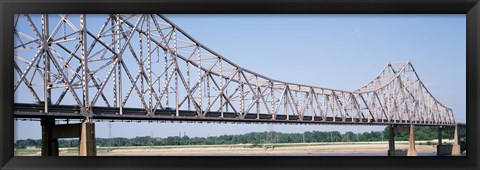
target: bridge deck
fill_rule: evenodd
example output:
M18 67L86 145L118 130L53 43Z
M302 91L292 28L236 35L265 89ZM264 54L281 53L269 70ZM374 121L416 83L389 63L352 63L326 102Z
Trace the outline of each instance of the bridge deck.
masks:
M224 112L222 118L220 112L209 112L203 117L198 117L195 111L191 111L179 110L179 116L176 116L175 110L157 110L154 115L147 115L145 110L134 108L123 108L123 115L118 115L118 108L104 107L94 107L93 110L94 114L93 119L124 120L163 120L186 121L215 121L232 122L277 123L300 124L333 124L356 125L410 125L409 121L396 122L385 120L363 119L353 118L346 118L343 122L341 117L328 117L324 120L319 116L315 116L312 121L312 116L304 116L302 121L298 116L290 115L288 120L286 115L277 115L275 119L273 119L271 114L259 113L257 118L257 113L248 113L244 118L239 118L235 112ZM61 105L55 105L49 106L49 113L42 112L44 108L42 105L32 104L14 104L14 118L37 118L50 117L72 119L82 119L85 117L79 113L81 109L77 106ZM423 122L414 122L415 125L440 126L453 126L456 124L443 124Z

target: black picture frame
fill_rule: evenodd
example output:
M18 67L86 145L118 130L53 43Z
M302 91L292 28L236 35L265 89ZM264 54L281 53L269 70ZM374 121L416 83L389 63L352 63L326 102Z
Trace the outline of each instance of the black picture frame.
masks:
M130 0L110 0L106 1L90 0L80 1L58 0L3 0L1 4L0 47L0 80L1 84L0 93L0 152L0 168L5 169L25 169L29 168L50 169L122 168L127 169L143 169L147 168L164 169L307 169L423 169L478 169L478 146L480 142L478 132L479 127L478 106L479 86L478 82L479 64L479 50L480 30L479 26L480 6L479 0L343 0L276 0L247 0L243 1L227 0L204 0L200 1L190 0L168 0L160 1L142 0L138 1ZM178 13L240 13L244 14L261 13L279 13L290 14L297 13L308 14L312 13L345 14L466 14L466 43L467 109L467 156L461 157L288 157L284 156L276 157L152 157L14 157L13 147L14 141L13 96L13 39L13 17L15 13Z

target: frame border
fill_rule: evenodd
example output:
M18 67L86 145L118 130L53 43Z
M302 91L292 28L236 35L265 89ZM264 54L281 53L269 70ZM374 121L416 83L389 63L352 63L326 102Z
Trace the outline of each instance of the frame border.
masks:
M480 121L478 117L479 95L479 50L480 30L479 26L480 6L479 0L438 0L434 1L422 0L320 0L314 1L302 0L298 1L288 0L262 0L258 1L250 0L240 2L235 0L204 0L200 2L193 0L143 0L139 1L127 0L107 0L99 1L89 0L80 2L64 0L5 0L0 3L1 18L0 27L1 46L0 69L0 123L1 127L0 134L0 165L1 169L48 168L73 168L123 168L132 169L143 168L170 169L254 169L276 169L280 168L295 169L328 169L335 168L350 169L354 168L365 169L403 169L407 168L426 169L478 169L478 147L480 140L477 130ZM285 156L271 157L264 156L200 157L111 157L14 157L13 148L14 126L12 113L13 109L13 56L13 27L13 17L14 13L172 13L197 13L224 14L231 13L252 14L256 13L311 14L434 14L466 14L466 44L467 108L467 122L468 153L466 157L314 157L289 157Z

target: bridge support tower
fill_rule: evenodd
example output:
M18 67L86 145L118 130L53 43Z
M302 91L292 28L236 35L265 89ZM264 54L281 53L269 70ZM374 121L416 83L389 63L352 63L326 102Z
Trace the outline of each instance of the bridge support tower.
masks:
M53 131L54 131L55 125L55 119L53 118L42 118L41 120L42 134L42 140L41 155L44 156L57 156L59 155L58 148L58 138L55 138Z
M81 129L80 142L79 156L96 156L96 149L95 132L95 128L94 123L90 120L92 119L85 119L81 124Z
M442 137L441 134L445 126L440 126L439 129L438 136L437 155L440 156L451 155L456 156L461 155L460 145L459 144L458 139L459 141L458 134L458 125L455 125L454 130L454 137L453 144L451 145L443 145L442 141Z
M59 149L58 138L80 138L79 156L96 156L95 132L94 123L90 121L85 120L80 124L55 124L55 118L46 117L41 119L42 133L42 141L41 156L59 156Z
M414 132L414 126L412 125L410 125L409 134L409 146L407 152L407 156L417 156L417 153L415 149L415 145Z
M443 137L442 136L442 132L444 128L443 126L439 126L438 131L438 137L437 154L439 156L450 155L451 153L451 148L453 148L449 145L443 145L443 140L442 142Z
M456 156L461 155L461 154L458 136L458 125L455 125L454 132L454 138L452 147L452 151L451 155L452 155Z
M389 128L389 143L388 156L395 156L395 128L394 130L395 126L396 125L390 125Z

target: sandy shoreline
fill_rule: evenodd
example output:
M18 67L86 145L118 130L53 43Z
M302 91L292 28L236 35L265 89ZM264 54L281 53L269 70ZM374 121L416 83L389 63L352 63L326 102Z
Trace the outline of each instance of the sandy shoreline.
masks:
M270 155L268 154L276 155L287 154L285 155L296 154L346 154L386 154L389 146L385 144L358 144L356 145L334 145L312 146L279 147L273 149L253 148L220 148L222 147L214 148L183 148L161 149L140 149L114 150L111 152L99 153L98 156L133 156L131 155L140 156L173 156L218 155ZM418 153L436 153L436 146L418 145L416 149ZM400 145L395 147L398 149L407 149L408 145Z
M288 144L277 146L273 149L271 148L265 149L261 147L245 147L241 145L228 145L206 146L179 146L137 147L127 147L115 148L112 150L108 150L105 148L97 148L97 156L197 156L220 155L271 155L311 155L334 154L339 155L360 154L377 154L382 155L387 153L388 147L388 143L384 142L366 142L364 143L354 143L304 144L297 146ZM416 145L416 149L418 153L436 153L436 145ZM61 149L60 156L76 156L79 154L75 152L69 152L65 149ZM396 143L396 149L407 149L408 147L407 143L403 142ZM40 152L28 154L20 156L40 156Z

